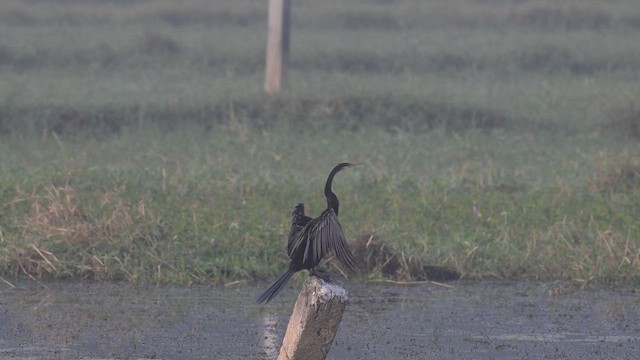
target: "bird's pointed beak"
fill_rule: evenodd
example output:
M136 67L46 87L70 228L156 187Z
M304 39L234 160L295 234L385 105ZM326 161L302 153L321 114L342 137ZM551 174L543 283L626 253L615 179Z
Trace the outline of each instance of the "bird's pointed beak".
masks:
M360 165L360 163L350 163L349 167L354 167Z

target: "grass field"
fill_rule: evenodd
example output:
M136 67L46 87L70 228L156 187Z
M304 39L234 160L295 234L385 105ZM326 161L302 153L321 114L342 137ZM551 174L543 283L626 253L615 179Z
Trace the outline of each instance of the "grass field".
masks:
M266 13L265 1L93 1L89 0L9 1L0 8L0 199L0 279L11 282L15 277L91 279L184 284L269 279L286 269L285 239L292 206L303 201L314 215L323 210L322 186L331 167L344 160L363 164L338 176L334 187L341 200L341 221L348 238L372 232L406 256L431 264L454 268L465 277L563 280L582 285L601 282L640 283L640 104L640 9L634 0L507 1L301 0L293 4L292 54L289 87L273 97L262 93Z

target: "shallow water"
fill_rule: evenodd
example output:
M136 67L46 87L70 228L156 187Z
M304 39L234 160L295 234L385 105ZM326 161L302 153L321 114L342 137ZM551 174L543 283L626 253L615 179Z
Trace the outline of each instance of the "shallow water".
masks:
M552 285L536 282L452 282L453 289L427 284L407 286L397 285L349 284L350 301L328 359L389 359L394 358L433 359L636 359L640 357L640 293L623 288L571 291L558 296L546 295ZM0 358L22 359L133 358L174 359L268 359L276 357L298 289L289 287L267 306L256 306L253 299L267 284L226 287L135 287L125 284L56 282L47 284L23 283L14 288L6 286L0 291Z

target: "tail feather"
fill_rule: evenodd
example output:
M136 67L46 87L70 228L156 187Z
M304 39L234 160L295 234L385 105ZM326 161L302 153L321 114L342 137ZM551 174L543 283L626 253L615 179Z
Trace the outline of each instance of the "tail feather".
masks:
M289 269L270 287L261 295L257 299L256 301L258 304L263 303L267 303L279 293L284 287L293 275L294 275L295 271Z

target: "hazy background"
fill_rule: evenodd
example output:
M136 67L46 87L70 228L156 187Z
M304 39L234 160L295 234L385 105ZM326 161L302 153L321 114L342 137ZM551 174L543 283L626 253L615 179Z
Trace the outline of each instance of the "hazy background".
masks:
M341 201L341 220L348 238L374 232L406 257L458 269L465 277L558 278L579 281L637 281L640 268L639 190L640 164L640 7L636 0L540 0L424 1L402 0L293 0L289 88L269 97L262 92L266 29L267 1L173 1L5 0L0 7L0 260L0 275L13 276L118 279L177 283L222 282L271 277L285 268L284 240L292 206L304 201L313 215L323 210L322 185L332 166L345 160L364 164L339 176L334 184Z

